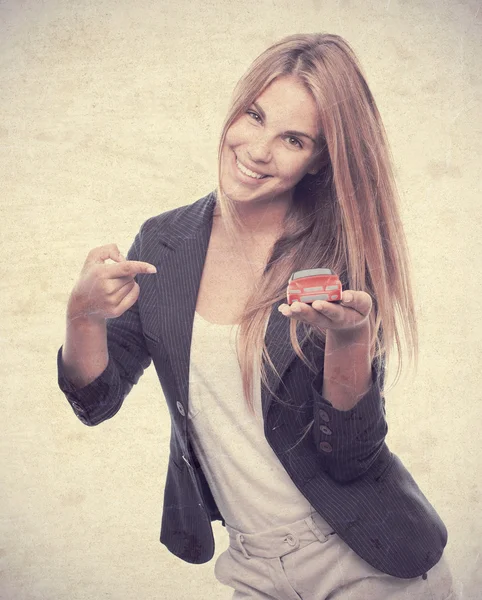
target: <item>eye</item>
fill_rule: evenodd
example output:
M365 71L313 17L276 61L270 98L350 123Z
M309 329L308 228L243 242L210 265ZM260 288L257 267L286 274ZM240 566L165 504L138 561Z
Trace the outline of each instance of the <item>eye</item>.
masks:
M286 139L290 140L294 140L295 142L295 144L290 143L289 145L296 145L300 148L303 148L303 145L299 139L295 137L291 136L290 136Z
M254 118L255 121L260 122L261 122L261 117L255 112L251 110L247 110L246 113L247 114L253 118Z

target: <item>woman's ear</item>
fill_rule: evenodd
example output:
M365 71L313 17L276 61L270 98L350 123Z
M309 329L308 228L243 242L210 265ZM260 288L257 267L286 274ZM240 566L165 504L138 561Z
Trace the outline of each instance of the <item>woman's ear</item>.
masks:
M312 175L316 175L319 171L321 167L320 166L320 158L319 154L318 154L313 157L312 158L308 166L308 170L306 172L307 174Z
M312 160L312 164L311 168L306 172L311 175L316 175L325 167L329 164L330 160L328 149L325 142L317 151L315 156Z

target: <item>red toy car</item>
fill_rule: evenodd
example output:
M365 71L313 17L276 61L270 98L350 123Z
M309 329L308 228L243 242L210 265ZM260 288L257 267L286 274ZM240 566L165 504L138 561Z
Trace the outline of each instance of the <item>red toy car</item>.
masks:
M290 306L295 300L309 304L316 300L335 301L341 301L342 286L338 277L332 270L325 268L318 268L316 269L308 269L295 272L290 277L287 289L287 302Z

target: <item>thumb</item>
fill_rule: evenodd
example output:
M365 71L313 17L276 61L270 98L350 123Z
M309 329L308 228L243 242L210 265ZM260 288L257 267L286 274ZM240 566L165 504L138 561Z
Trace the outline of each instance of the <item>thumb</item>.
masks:
M120 251L118 251L111 256L112 260L116 261L117 262L125 262L126 260L125 258Z

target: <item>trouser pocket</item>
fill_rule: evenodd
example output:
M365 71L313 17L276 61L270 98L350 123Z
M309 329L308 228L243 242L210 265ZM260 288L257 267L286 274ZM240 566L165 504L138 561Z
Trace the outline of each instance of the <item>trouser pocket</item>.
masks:
M229 574L232 570L232 560L229 554L229 547L225 551L220 554L216 560L214 567L214 574L217 580L224 585L229 585Z

